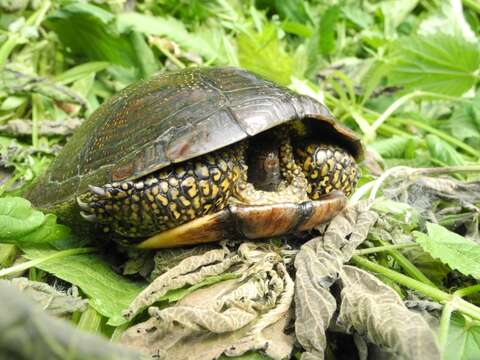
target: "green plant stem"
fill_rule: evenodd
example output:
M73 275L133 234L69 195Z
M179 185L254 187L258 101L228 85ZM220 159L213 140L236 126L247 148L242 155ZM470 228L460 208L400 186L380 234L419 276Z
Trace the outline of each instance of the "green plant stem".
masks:
M39 95L37 94L32 94L32 144L33 148L37 148L38 146L38 134L39 120L40 114L41 100Z
M167 49L165 47L158 43L154 43L157 48L171 61L180 69L182 69L186 68L185 64L184 64Z
M4 268L8 267L12 265L18 253L18 249L15 245L11 244L0 244L0 268Z
M392 250L387 250L389 255L393 257L396 262L401 266L405 273L415 279L433 287L437 286L421 272L410 260L398 251L394 249L390 249ZM383 246L391 245L381 239L377 239Z
M387 251L402 268L408 275L419 281L423 283L432 286L436 285L429 279L407 258L402 254L394 250Z
M125 331L130 325L130 323L126 323L116 327L111 336L110 340L113 342L118 342L122 335Z
M417 90L407 94L399 98L390 105L371 125L371 130L372 128L374 135L377 130L396 110L402 106L407 102L415 98L431 98L444 100L451 101L464 101L464 99L458 97L454 97L446 95L422 91Z
M101 329L102 317L96 310L89 306L86 311L83 312L81 316L77 325L79 329L91 332L97 333L101 333Z
M411 125L420 128L429 132L430 133L435 135L451 144L456 146L462 149L466 152L476 157L476 158L480 158L480 152L475 149L474 148L455 138L442 131L416 120L410 119L391 118L390 121L397 123L407 125Z
M439 342L440 348L442 353L445 353L445 349L447 342L449 329L450 325L451 315L454 309L454 307L452 303L447 303L443 308L440 320L439 333Z
M428 285L385 267L377 264L360 256L354 255L351 260L357 265L370 271L378 273L400 284L425 295L440 303L445 304L454 301L455 308L465 314L476 320L480 320L480 308L466 301L451 294L449 294L435 287Z
M423 123L423 122L411 119L400 118L391 116L387 121L398 124L415 126L433 134L441 138L447 142L462 149L466 152L480 159L480 151L478 151L474 148L468 145L444 132L433 127ZM367 108L363 108L364 111L372 116L378 117L380 114L372 110Z
M411 134L407 132L394 127L384 123L378 129L379 132L384 132L389 134L390 135L407 136L411 136Z
M21 37L17 34L11 34L8 38L3 44L0 48L0 71L3 70L3 69L10 54L16 46L20 43Z
M421 91L414 91L403 96L394 101L371 125L373 132L375 133L379 126L383 124L396 110L402 106L407 102L416 97L420 97L423 92ZM372 140L374 139L369 139Z
M463 297L472 295L478 292L480 292L480 284L476 284L478 285L475 285L463 288L458 290L454 293L456 296Z
M0 270L0 278L22 271L29 269L29 268L37 266L41 264L57 258L60 258L79 254L92 253L97 251L97 249L92 247L85 248L78 248L59 251L45 257L29 261L7 268Z
M480 3L477 1L479 0L462 0L462 2L465 6L470 8L478 13L480 13Z
M398 249L402 249L415 247L419 247L421 245L417 244L396 244L394 245L386 245L375 247L364 249L356 250L354 251L354 255L360 255L358 256L364 255L386 251Z

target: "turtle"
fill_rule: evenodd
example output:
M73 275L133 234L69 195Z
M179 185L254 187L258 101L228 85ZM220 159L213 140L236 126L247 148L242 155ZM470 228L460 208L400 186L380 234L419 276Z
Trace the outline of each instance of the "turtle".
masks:
M190 245L238 237L253 239L271 237L309 230L329 220L343 209L359 178L358 161L363 157L363 145L354 132L339 123L325 105L311 97L299 94L251 72L236 67L196 67L158 74L125 88L101 105L77 130L47 170L24 195L39 209L55 213L60 221L81 232L105 233L122 244L147 249Z

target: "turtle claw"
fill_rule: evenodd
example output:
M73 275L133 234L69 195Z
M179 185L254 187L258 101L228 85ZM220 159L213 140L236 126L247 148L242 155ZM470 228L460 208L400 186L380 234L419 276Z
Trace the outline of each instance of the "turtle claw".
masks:
M96 195L103 198L107 197L107 192L102 188L97 186L89 185L88 184L89 191Z
M91 209L88 203L84 202L80 200L80 197L77 197L76 200L77 204L80 208L82 210L88 213Z
M95 214L89 214L83 211L81 211L80 214L82 217L84 219L90 222L97 222L97 218Z

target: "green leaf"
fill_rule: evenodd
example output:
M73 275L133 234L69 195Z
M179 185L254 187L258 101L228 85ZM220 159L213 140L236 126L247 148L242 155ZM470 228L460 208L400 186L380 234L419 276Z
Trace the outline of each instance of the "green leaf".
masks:
M326 12L322 15L318 29L319 35L319 50L322 55L328 55L334 52L335 48L335 40L336 24L339 18L340 8L337 4L328 8Z
M19 245L32 244L44 244L62 240L70 236L70 231L68 227L56 223L56 216L52 214L45 215L41 212L33 209L29 201L18 197L9 197L5 198L0 198L0 242Z
M465 164L463 157L448 143L441 139L435 135L431 134L426 136L426 141L429 152L431 157L439 162L444 165L461 165Z
M385 62L377 60L371 60L370 65L368 69L362 77L360 84L363 90L362 104L369 99L372 94L378 86L382 80L388 73L389 67Z
M390 214L396 219L402 221L406 225L415 226L419 223L420 215L415 208L406 203L396 201L384 198L380 198L375 201L372 205L372 209L378 212L386 214Z
M281 43L277 37L277 30L275 26L271 24L267 24L261 32L248 31L250 32L240 34L237 39L239 60L242 67L283 85L287 85L290 83L293 70L293 61L290 55L286 53Z
M310 27L300 23L296 22L288 21L284 21L281 25L281 27L285 32L296 35L307 38L311 36L313 32L311 28Z
M68 84L77 81L86 77L93 73L99 72L107 68L111 65L109 62L99 61L97 62L89 62L81 64L69 69L55 77L55 82L62 84Z
M405 153L411 145L411 143L417 144L419 140L411 136L392 136L394 137L378 140L368 146L377 151L382 157L387 158L405 158Z
M62 43L69 47L75 55L86 56L91 60L100 61L106 61L118 66L110 70L124 82L129 82L135 80L138 74L138 70L141 66L133 45L127 35L119 32L115 21L115 16L102 8L86 3L72 3L61 8L50 15L46 24L50 28L56 32Z
M418 232L414 232L414 238L422 247L425 251L429 253L435 258L437 258L444 263L466 275L470 275L480 280L480 246L471 240L452 232L440 225L430 223L426 223L428 235Z
M341 10L345 18L349 20L356 25L363 29L366 29L372 26L373 22L372 16L367 12L362 9L357 5L343 5Z
M426 36L412 36L400 39L393 44L391 67L388 78L390 84L402 86L408 89L418 89L456 96L460 96L474 86L477 80L475 72L480 68L480 53L478 45L467 41L459 37L439 33Z
M418 3L418 0L389 0L378 3L384 17L384 30L386 38L394 38L396 34L396 30L398 26L402 23L410 12L415 8Z
M194 52L204 57L208 60L211 60L218 57L218 49L214 47L201 36L188 32L184 24L180 21L174 18L155 17L133 12L119 14L117 19L120 31L125 31L129 29L149 35L164 36L168 37L177 43L183 48Z
M305 1L301 0L274 0L274 5L275 9L281 17L301 23L306 23L310 20L305 6Z
M0 110L6 111L13 110L19 107L25 103L26 102L26 98L25 97L13 96L9 96L4 100L0 106Z
M464 317L458 314L454 314L451 319L445 350L443 357L444 359L453 360L457 360L476 359L480 353L480 324L476 322L465 321Z
M120 314L130 303L144 288L146 284L133 282L125 278L114 272L111 268L100 256L91 254L80 254L52 260L37 266L42 270L50 273L61 279L78 286L89 298L90 305L99 313L104 316L109 318L108 324L112 326L119 326L127 321ZM26 257L32 260L37 259L51 255L56 252L55 250L30 247L22 247Z
M159 67L157 63L153 52L148 45L144 38L144 35L136 32L131 32L130 36L133 46L138 58L140 66L141 74L142 78L147 78L151 76Z
M467 139L480 139L480 117L478 116L480 113L480 98L476 97L466 104L464 103L456 107L448 122L448 128L453 135L463 141Z

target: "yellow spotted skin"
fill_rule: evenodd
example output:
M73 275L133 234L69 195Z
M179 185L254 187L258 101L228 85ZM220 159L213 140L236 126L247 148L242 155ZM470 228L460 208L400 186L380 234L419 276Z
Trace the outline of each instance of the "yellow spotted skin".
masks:
M276 201L284 201L290 195L303 201L308 198L316 200L322 196L335 190L343 191L347 196L351 194L359 178L359 173L354 157L346 150L335 145L311 142L307 139L294 143L285 128L275 132L278 142L278 157L282 182L289 185L282 188L284 192L269 191L257 192L253 186L245 187L249 180L247 173L246 153L249 146L263 146L263 143L243 141L233 145L179 164L174 164L133 181L127 181L91 187L89 192L80 196L79 203L83 218L98 223L105 232L113 233L125 238L127 244L133 238L141 239L168 230L193 220L222 210L230 203L236 201L261 204L270 203L270 198Z
M337 146L328 144L319 144L311 142L296 146L296 160L306 177L308 182L307 192L309 197L314 200L319 199L321 195L326 194L334 190L338 190L342 191L348 196L352 193L359 178L359 170L354 158L349 152Z
M125 237L145 237L172 228L189 221L218 211L224 208L233 191L236 182L240 176L241 168L242 150L236 147L232 147L214 152L180 164L173 165L138 180L109 184L102 187L102 195L94 192L87 195L89 213L94 215L98 223L103 225L104 231L111 231Z

